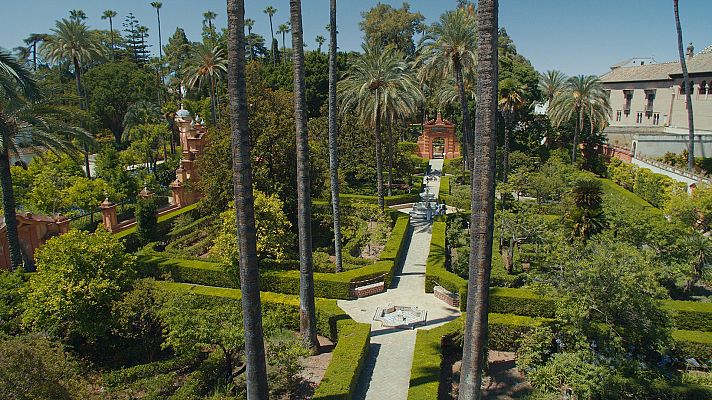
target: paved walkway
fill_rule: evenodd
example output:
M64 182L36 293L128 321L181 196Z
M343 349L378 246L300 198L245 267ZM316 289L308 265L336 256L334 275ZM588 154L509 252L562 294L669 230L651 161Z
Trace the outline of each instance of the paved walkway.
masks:
M443 324L458 317L460 313L458 309L450 307L430 294L425 293L425 267L431 239L431 223L424 221L411 221L406 244L407 252L401 271L394 277L391 289L384 293L356 300L339 300L337 304L355 320L364 323L371 323L371 340L368 357L364 365L354 399L359 400L401 400L407 398L415 341L415 330L397 329L381 326L381 322L372 321L377 308L391 305L416 306L427 311L427 324L416 329L429 329ZM430 160L432 171L442 170L442 160ZM428 182L431 193L437 194L440 180Z

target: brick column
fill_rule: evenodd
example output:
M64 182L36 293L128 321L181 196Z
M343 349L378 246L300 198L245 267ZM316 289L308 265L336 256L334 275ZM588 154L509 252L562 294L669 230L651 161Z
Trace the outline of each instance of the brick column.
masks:
M107 197L101 204L100 207L102 215L102 222L104 226L109 232L113 232L118 224L117 219L116 208L116 204L112 202L111 203Z

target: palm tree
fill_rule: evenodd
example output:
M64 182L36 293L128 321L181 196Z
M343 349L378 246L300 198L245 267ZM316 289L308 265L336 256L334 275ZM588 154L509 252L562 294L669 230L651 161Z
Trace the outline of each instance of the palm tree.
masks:
M250 134L248 124L248 115L245 68L244 4L244 0L227 0L228 26L228 84L230 115L230 123L232 131L233 180L235 199L237 237L239 246L239 265L244 331L247 395L249 400L267 400L269 395L267 379L259 281L259 269L257 256L251 160Z
M686 108L688 116L688 170L692 171L694 167L694 131L693 108L691 97L692 89L687 68L683 46L682 30L679 15L678 0L673 0L677 37L678 47L681 69L682 69L686 100Z
M604 128L611 114L611 109L608 95L604 90L598 77L590 75L586 76L580 75L568 79L564 91L553 99L547 111L552 122L557 127L564 123L575 120L575 126L572 149L572 162L576 161L579 135L584 126L586 119L588 119L592 132L597 128L600 130Z
M685 242L688 252L692 255L691 262L692 271L690 277L685 284L684 289L685 293L690 293L695 285L702 277L704 269L712 258L712 243L709 238L698 232L694 232L691 236L687 238Z
M46 40L47 36L46 34L42 34L32 33L24 41L24 43L32 48L33 71L37 71L37 44Z
M212 39L214 39L213 34L214 31L212 22L217 16L218 15L214 12L209 10L203 13L203 15L204 21L203 19L203 24L207 23L210 37Z
M319 53L321 53L321 49L323 44L326 42L326 38L325 38L321 35L317 35L315 39L316 42L318 46L317 51Z
M102 15L101 18L103 20L109 19L110 29L111 46L112 56L112 60L115 59L115 46L114 39L113 22L113 18L117 16L117 12L113 10L105 10Z
M92 61L99 59L104 58L104 50L94 34L87 27L85 23L81 21L79 17L73 16L73 20L62 19L56 22L56 27L51 30L52 33L43 44L42 49L46 54L46 58L53 62L69 62L73 64L77 92L80 109L88 109L88 103L83 91L81 82L82 66ZM85 146L85 165L87 177L91 177L88 153L88 148Z
M254 25L255 21L250 18L246 18L244 24L247 28L248 32L247 41L247 45L250 50L250 60L254 59L254 51L252 47L251 39L252 35L252 29Z
M157 15L158 28L159 42L159 59L162 59L162 42L161 31L160 10L163 4L160 2L151 2L150 4L152 7L156 9Z
M428 30L421 41L420 54L416 60L416 64L420 66L420 77L423 82L442 81L454 76L457 86L463 120L463 146L465 159L470 169L474 161L473 156L474 138L471 132L472 127L465 88L465 76L475 69L477 60L475 52L476 47L475 28L475 20L465 9L459 8L454 11L449 11L441 15L439 21L434 23Z
M160 107L154 103L144 100L140 100L128 107L123 120L124 136L128 134L128 133L133 127L144 124L155 124L163 121L163 116Z
M274 40L275 42L274 34L272 17L276 14L277 10L277 9L272 6L267 6L263 11L264 13L268 15L269 19L271 35L271 39L270 46L271 48L273 65L276 65L276 61L274 49Z
M545 73L539 75L539 86L540 90L544 95L547 101L547 104L550 105L555 97L559 94L564 91L568 77L560 71L556 70L549 70Z
M404 60L402 53L391 47L385 49L364 44L363 49L364 53L353 62L346 76L339 84L338 90L341 94L342 104L342 113L354 110L366 126L372 126L374 130L376 157L378 204L380 209L384 208L382 147L381 126L382 121L391 119L395 116L402 116L413 112L422 101L422 94L415 75Z
M91 142L91 135L82 129L74 127L64 121L73 119L64 106L58 106L47 97L41 97L36 83L29 72L7 53L0 49L0 187L2 191L2 206L7 233L11 265L14 270L23 264L23 256L18 235L16 217L16 206L10 170L10 157L17 157L20 149L29 148L38 155L47 150L54 152L63 152L74 156L77 150L72 143L73 138L83 142ZM31 270L31 260L27 261L26 268ZM54 100L60 103L64 101L55 97Z
M503 160L503 182L507 182L507 178L509 166L509 160L510 142L514 113L527 105L524 96L526 88L512 78L506 78L500 84L499 105L504 121L504 137Z
M311 220L310 168L306 105L305 71L301 6L301 0L290 0L290 17L292 29L293 60L294 66L294 95L297 153L297 182L300 267L300 329L305 345L311 349L317 349L318 345L316 329L316 316L314 294L312 251Z
M74 9L75 10L70 10L69 15L70 13L70 20L76 22L81 22L87 19L87 17L86 13L82 10Z
M286 62L286 51L285 34L290 32L291 31L289 22L286 23L282 24L281 23L278 27L277 33L282 35L283 47L282 54L282 58L283 62Z
M329 81L328 94L329 120L328 124L329 146L330 185L331 191L334 234L334 245L336 261L336 272L343 272L342 257L342 245L340 215L339 182L338 173L338 137L336 89L338 77L337 64L336 58L337 54L336 8L336 0L330 0L330 29L330 33L329 56Z
M213 124L217 124L216 97L216 92L217 82L220 81L227 72L227 61L224 56L224 52L219 46L211 47L203 43L199 43L195 46L192 59L189 62L189 64L185 71L186 86L190 88L201 85L207 80L210 85L211 113Z
M477 92L478 106L476 110L476 136L478 143L475 147L477 163L473 171L471 193L472 211L470 223L470 242L469 275L461 377L459 389L459 400L477 400L481 398L481 387L483 367L486 361L490 278L494 222L495 169L496 147L496 118L498 91L498 0L479 0L476 17L477 53Z

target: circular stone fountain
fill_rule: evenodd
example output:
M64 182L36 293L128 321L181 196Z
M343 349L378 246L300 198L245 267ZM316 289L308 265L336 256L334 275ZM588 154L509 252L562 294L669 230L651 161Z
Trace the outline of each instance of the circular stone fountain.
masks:
M427 316L427 311L418 309L416 306L390 306L382 308L381 307L377 308L374 318L375 321L380 321L382 326L408 329L412 329L416 326L425 324Z

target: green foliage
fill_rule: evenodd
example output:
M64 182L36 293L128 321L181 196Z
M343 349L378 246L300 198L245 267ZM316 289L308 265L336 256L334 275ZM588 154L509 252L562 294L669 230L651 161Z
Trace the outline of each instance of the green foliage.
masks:
M518 344L516 364L519 370L526 373L542 365L547 361L549 357L554 351L554 334L550 327L545 326L536 328L519 339Z
M158 222L157 213L157 208L155 200L151 197L139 197L137 201L135 209L136 225L136 236L139 241L144 244L151 242L157 238L157 226Z
M314 394L313 399L327 400L350 399L356 388L361 369L368 352L368 348L370 341L370 325L362 324L347 320L337 321L337 327L339 334L336 348L333 353L331 361L320 384Z
M671 216L673 220L678 221L688 226L704 231L708 230L712 222L712 186L703 184L696 188L691 195L681 190L674 193L671 197L665 208L665 213Z
M144 354L149 361L153 360L160 347L162 340L162 325L158 314L162 304L155 287L155 282L150 279L137 281L133 286L132 290L125 293L121 299L113 304L113 315L116 323L114 333L123 338L130 339L140 344Z
M60 345L51 341L44 336L18 336L0 340L0 392L5 399L50 399L65 400L85 398L89 398L88 383L83 380L80 366L74 358L64 352Z
M682 359L693 358L702 363L708 363L712 358L712 333L708 332L704 332L684 330L672 330L672 336L674 343L674 350L676 355Z
M685 330L690 330L712 332L712 303L702 302L665 300L662 304L663 308L670 312L672 318L676 329Z
M91 234L75 230L72 230L66 234L49 239L36 253L37 273L30 277L25 292L27 306L22 320L27 327L45 331L57 336L64 337L71 333L76 333L91 340L106 334L113 322L111 311L113 303L121 298L123 292L129 287L134 275L134 257L126 253L124 247L109 234L101 231Z
M532 290L520 288L519 289L498 287L490 288L490 312L505 314L514 314L524 316L535 317L554 318L556 311L556 300L538 294Z
M126 168L128 164L121 160L120 154L113 145L103 146L96 156L96 176L105 180L112 189L112 195L117 197L112 197L111 200L118 203L134 196L139 192L138 181Z
M387 4L378 4L367 11L361 13L363 19L359 24L362 31L364 31L366 43L371 45L384 46L392 45L405 54L409 56L415 54L415 45L413 39L414 34L424 29L423 23L425 19L421 13L417 12L411 12L409 4L406 1L401 8L395 8Z
M20 329L20 325L23 308L23 298L21 292L24 285L25 278L20 268L14 272L4 271L0 272L0 334L17 334Z
M445 265L446 258L445 251L445 245L446 237L445 233L446 225L445 221L435 221L432 225L432 235L429 254L426 263L426 272L425 291L431 293L435 285L439 285L451 292L460 294L460 306L463 311L466 306L467 286L467 281L453 273L446 270Z
M626 163L614 157L609 163L607 172L611 180L636 194L654 206L659 208L662 207L669 201L672 194L680 189L680 185L667 176L654 173L648 169L639 167L635 165Z
M582 351L571 353L558 353L553 355L548 363L529 372L527 377L537 387L549 393L560 393L563 388L569 388L576 398L585 399L601 398L604 394L608 398L614 398L614 394L610 391L614 388L612 371L604 365L600 365L591 352Z

